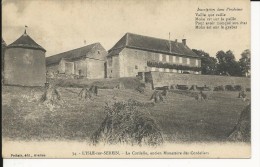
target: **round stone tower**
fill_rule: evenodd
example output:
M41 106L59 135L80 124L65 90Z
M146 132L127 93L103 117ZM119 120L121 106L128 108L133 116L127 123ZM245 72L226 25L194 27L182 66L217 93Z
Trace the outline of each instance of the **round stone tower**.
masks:
M26 32L25 30L24 34L14 42L7 46L5 51L4 58L4 84L9 85L34 86L43 86L46 82L46 71L45 54L46 50L35 42Z

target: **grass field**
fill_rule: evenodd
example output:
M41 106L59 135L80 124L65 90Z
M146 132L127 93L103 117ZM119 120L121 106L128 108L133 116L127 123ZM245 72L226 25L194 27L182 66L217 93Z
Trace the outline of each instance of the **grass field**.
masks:
M81 88L69 88L61 87L57 89L61 93L62 99L54 108L39 102L39 100L44 92L44 88L34 88L24 87L4 86L2 94L2 120L3 128L2 130L3 138L11 140L66 140L89 141L91 136L99 127L105 116L104 106L106 102L110 103L114 101L133 99L144 102L148 102L153 92L147 90L143 95L134 90L126 89L122 90L114 89L100 89L98 96L93 99L88 101L79 99L78 94ZM192 97L182 94L173 92L168 94L166 100L162 103L155 104L155 106L148 108L145 112L155 119L161 128L164 139L167 142L223 142L227 140L227 136L236 124L241 111L249 103L237 98L238 92L208 92L209 100L205 102L196 100Z

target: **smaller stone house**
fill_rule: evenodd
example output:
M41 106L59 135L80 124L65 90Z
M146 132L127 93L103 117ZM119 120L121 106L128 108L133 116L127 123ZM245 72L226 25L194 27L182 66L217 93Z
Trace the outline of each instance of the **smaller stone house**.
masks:
M83 47L68 51L48 57L46 58L47 72L47 73L58 74L63 74L82 77L92 79L104 78L105 76L105 60L107 53L107 52L104 48L100 43L95 43Z

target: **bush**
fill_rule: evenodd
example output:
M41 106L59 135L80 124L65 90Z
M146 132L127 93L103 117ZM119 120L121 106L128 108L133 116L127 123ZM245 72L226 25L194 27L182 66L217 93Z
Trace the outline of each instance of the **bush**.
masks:
M99 128L92 136L92 140L93 144L103 143L108 144L119 144L142 145L156 146L162 144L163 142L161 131L154 119L150 117L146 114L140 111L140 106L144 104L133 100L129 100L126 102L115 102L114 104L110 105L107 104L105 108L106 116L104 120Z

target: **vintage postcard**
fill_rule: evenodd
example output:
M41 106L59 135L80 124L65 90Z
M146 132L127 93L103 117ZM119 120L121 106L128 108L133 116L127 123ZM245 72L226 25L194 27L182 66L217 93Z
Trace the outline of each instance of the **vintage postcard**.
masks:
M2 122L3 158L251 158L251 74L250 61L251 57L250 44L250 0L102 0L2 0L2 69Z

